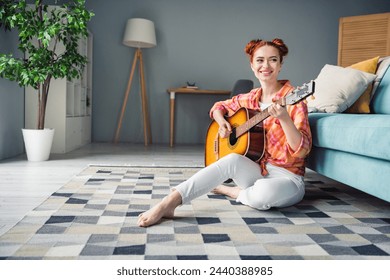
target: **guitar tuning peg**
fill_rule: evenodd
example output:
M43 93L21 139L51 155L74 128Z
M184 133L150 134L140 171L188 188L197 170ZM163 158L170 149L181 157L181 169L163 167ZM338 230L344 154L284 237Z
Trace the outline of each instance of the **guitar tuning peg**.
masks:
M315 100L315 96L313 95L311 95L311 100Z

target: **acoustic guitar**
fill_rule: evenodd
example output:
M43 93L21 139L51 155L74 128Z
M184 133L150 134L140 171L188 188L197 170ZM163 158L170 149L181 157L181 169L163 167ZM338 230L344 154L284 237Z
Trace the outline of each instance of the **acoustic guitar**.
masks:
M219 127L218 123L216 121L212 121L207 130L205 148L205 165L207 166L215 162L226 155L233 153L244 155L254 161L258 161L264 156L265 142L265 135L262 122L270 116L267 108L262 111L258 111L241 108L230 117L227 117L227 120L230 124L232 128L231 134L226 138L221 138L218 133ZM311 81L298 87L286 96L276 101L280 106L292 105L297 103L311 95L314 94L315 82Z

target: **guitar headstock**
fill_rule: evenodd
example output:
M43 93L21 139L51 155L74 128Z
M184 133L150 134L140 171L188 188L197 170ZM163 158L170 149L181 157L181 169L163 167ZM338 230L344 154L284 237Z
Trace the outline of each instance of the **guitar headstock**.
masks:
M304 99L314 94L315 88L315 83L313 80L307 83L306 83L292 91L292 93L287 96L286 97L286 103L287 105L291 105L295 104Z

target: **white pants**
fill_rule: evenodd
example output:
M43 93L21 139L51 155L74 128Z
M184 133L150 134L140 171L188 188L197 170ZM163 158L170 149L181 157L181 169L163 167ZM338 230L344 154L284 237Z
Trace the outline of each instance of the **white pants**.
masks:
M182 198L182 204L187 203L196 198L207 193L230 178L234 181L241 190L237 198L238 202L260 210L267 210L273 207L285 207L293 205L302 200L305 190L303 177L295 174L283 168L277 167L267 163L267 169L269 173L267 176L262 176L260 166L256 163L244 156L236 154L229 154L216 162L204 168L185 181L174 188L179 192Z

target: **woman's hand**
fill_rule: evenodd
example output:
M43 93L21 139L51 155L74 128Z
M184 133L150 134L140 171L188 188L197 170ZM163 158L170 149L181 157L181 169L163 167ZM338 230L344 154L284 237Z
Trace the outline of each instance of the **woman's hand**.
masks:
M232 130L230 123L228 121L224 120L219 123L219 129L218 131L221 138L227 138L231 134Z
M271 116L280 120L285 120L288 118L290 118L287 111L285 107L281 106L280 104L274 103L268 107L268 111L270 115Z
M224 117L224 112L220 111L221 110L216 110L215 112L214 110L213 116L214 120L218 123L219 127L218 133L221 138L227 138L231 133L232 129L230 124Z

